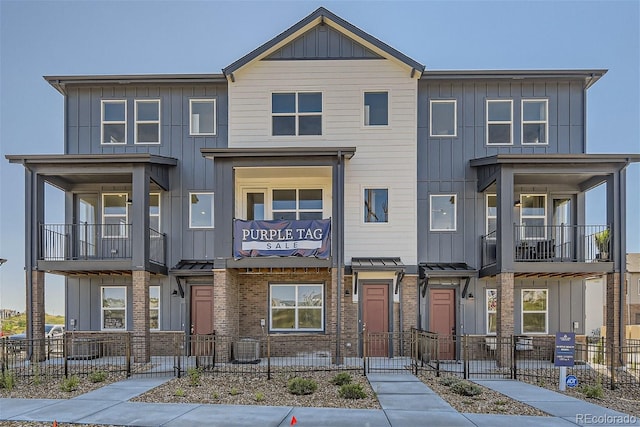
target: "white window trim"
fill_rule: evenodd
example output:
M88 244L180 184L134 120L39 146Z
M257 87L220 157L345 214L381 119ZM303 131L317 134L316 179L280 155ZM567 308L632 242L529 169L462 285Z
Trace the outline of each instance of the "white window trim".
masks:
M161 193L157 192L154 192L149 194L149 196L157 196L158 200L158 214L153 214L149 213L149 214L150 219L152 217L157 216L158 220L158 230L154 230L161 234L162 222L161 223L162 205L162 200Z
M103 229L102 238L112 238L114 239L119 238L128 238L129 212L129 204L126 202L129 198L129 194L125 192L126 193L102 193L102 203L101 208L102 221ZM105 196L117 196L125 198L125 231L124 235L120 235L114 236L105 234L104 230L109 228L105 226L107 224L105 219L110 217L113 218L119 218L123 215L107 214L105 212Z
M128 309L127 292L127 286L101 286L100 290L101 306L101 331L120 331L127 330L127 313ZM118 308L114 310L124 310L124 328L104 328L104 313L105 309L104 305L104 289L113 289L111 288L123 289L125 294L125 305L124 309Z
M161 286L155 285L151 285L153 286L149 286L149 289L153 288L157 288L158 290L158 308L151 308L150 303L149 301L149 312L153 311L157 311L158 313L158 328L151 328L151 325L149 329L153 331L157 331L161 330L161 303L162 299L161 294Z
M306 90L302 91L274 91L270 93L271 104L270 125L271 130L270 137L278 139L283 138L317 138L325 135L325 95L323 91L319 90ZM320 93L321 97L321 112L308 112L302 113L298 112L299 107L298 104L298 94L311 94L314 93ZM291 94L292 92L295 96L295 112L289 113L273 113L273 105L272 96L275 94ZM299 117L310 116L316 116L321 115L321 135L299 135ZM273 130L273 117L286 117L289 116L294 116L295 120L295 135L274 135Z
M637 288L638 292L638 295L640 295L640 277L638 280L638 290Z
M215 229L215 212L214 208L215 204L215 192L199 191L194 191L189 193L188 201L189 207L189 229ZM208 195L212 195L211 218L211 226L194 226L192 223L192 212L193 204L191 203L192 195L200 195L198 194Z
M525 230L523 220L523 218L539 219L542 218L543 220L543 226L544 234L541 239L547 239L547 226L548 202L546 194L539 194L528 193L520 195L520 212L521 240L541 240L537 237L525 237ZM544 215L523 215L524 210L523 197L544 197Z
M360 194L362 195L363 199L361 199L361 211L360 220L362 224L368 227L381 227L390 226L391 222L391 214L390 216L391 208L391 188L384 186L377 186L362 186ZM387 208L389 212L387 214L387 222L365 222L365 212L364 196L366 190L387 190Z
M497 289L493 288L487 288L485 291L485 308L486 334L494 336L497 335L497 329L495 332L491 332L489 328L490 324L489 319L491 313L495 313L496 315L496 321L497 319L497 308L496 306L496 310L489 310L488 304L489 300L489 293L493 291L497 292ZM497 299L497 295L496 293L496 297Z
M532 288L522 289L520 301L521 305L520 311L521 316L520 321L520 329L522 334L531 335L544 335L548 334L549 324L548 317L549 307L548 303L549 297L549 293L548 289ZM526 313L545 313L545 330L542 332L524 332L524 316L525 312L524 307L524 293L528 291L544 291L546 300L545 304L546 310L542 311L526 311Z
M540 146L549 145L549 110L548 99L541 99L532 98L528 99L521 99L521 145ZM524 124L545 124L545 143L528 143L524 142ZM544 102L545 106L545 120L536 120L524 121L524 104L527 102Z
M269 331L280 332L321 332L325 330L325 307L326 303L325 294L325 286L321 283L269 283L269 298L268 302L269 308ZM318 286L321 288L322 296L322 305L319 309L321 312L321 327L317 329L299 328L298 321L298 311L300 307L298 299L298 286ZM271 302L272 298L272 290L274 286L295 286L296 290L295 323L297 328L273 328L272 321L272 309L277 308L293 308L289 306L272 306Z
M387 89L383 89L377 90L368 89L362 91L362 122L361 127L364 129L387 129L391 127L391 91ZM387 125L370 125L365 124L365 112L366 108L365 103L365 96L370 93L387 93Z
M485 118L486 122L485 129L485 145L492 146L510 146L514 144L513 131L513 99L486 99L485 110ZM510 127L510 143L489 143L489 124L508 124ZM489 103L508 102L510 105L511 116L511 120L507 121L489 121Z
M100 141L101 145L105 145L109 146L116 145L127 145L127 101L122 99L101 99L101 116L100 137ZM114 143L108 142L104 142L104 124L124 124L124 142L118 142ZM124 104L124 121L104 121L104 105L109 103L118 104Z
M141 145L157 145L161 144L161 114L162 110L161 105L161 99L135 99L134 102L134 144ZM157 124L158 128L158 142L138 142L138 124ZM158 120L138 120L138 103L157 103L158 107Z
M489 215L489 198L492 197L496 197L496 207L497 205L497 194L487 193L485 196L485 235L488 236L490 232L489 229L489 220L493 218L495 218L497 224L497 215L493 216L494 215ZM488 240L496 240L496 235L495 233L493 237L487 237Z
M215 136L217 133L217 103L215 98L190 98L189 101L189 136ZM213 133L198 132L198 133L193 132L192 125L192 107L194 103L206 103L208 102L213 103Z
M430 194L429 199L429 221L430 231L441 232L457 232L457 194ZM439 229L433 228L433 218L432 214L433 198L436 197L451 197L454 196L454 218L453 229Z
M440 99L434 100L430 100L429 117L429 136L436 138L453 138L457 137L457 99ZM432 109L433 104L444 104L447 103L454 103L454 133L450 135L439 135L433 134L433 120L432 116L433 108Z
M298 219L301 213L316 213L320 212L323 220L325 218L324 209L325 204L324 201L325 195L325 191L323 187L298 187L294 188L285 187L281 188L271 188L269 191L269 198L270 206L269 210L270 214L270 218L273 219L277 213L284 212L296 212L296 219ZM296 194L296 205L295 209L273 209L273 192L281 190L295 190ZM300 190L320 190L322 193L322 203L323 205L321 209L303 209L299 208L300 197L299 194ZM265 217L267 216L265 208ZM266 197L265 202L266 204ZM245 212L246 215L246 209Z

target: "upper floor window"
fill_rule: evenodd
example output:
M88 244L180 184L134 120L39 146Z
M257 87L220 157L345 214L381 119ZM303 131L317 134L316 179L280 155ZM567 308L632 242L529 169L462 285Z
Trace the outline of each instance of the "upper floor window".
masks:
M126 100L102 100L101 105L101 144L126 144L126 140L127 128L126 124L127 108Z
M457 136L457 104L456 100L430 100L430 137L453 137Z
M454 194L448 194L446 195L430 195L430 210L431 214L430 223L430 231L456 231L457 223L456 214L457 196Z
M323 215L323 200L322 189L274 189L272 192L272 213L273 219L290 220L307 220L322 219Z
M124 238L128 237L128 205L129 199L127 193L102 193L103 219L103 229L102 233L103 237L116 238Z
M386 126L389 124L388 117L388 92L364 92L364 126Z
M486 125L487 123L486 136L487 144L513 144L513 106L512 100L486 100Z
M126 296L126 287L122 286L106 286L101 288L101 330L126 330L126 313L127 309Z
M208 192L195 192L193 193L189 193L190 199L190 205L189 216L190 220L189 225L190 228L214 228L214 193Z
M388 189L364 189L364 223L389 223L388 216L389 213L388 208Z
M494 194L486 194L486 234L489 239L496 239L497 221L497 196Z
M322 93L318 92L300 92L296 93L272 93L272 135L276 136L291 135L322 135Z
M520 211L522 231L522 239L533 239L535 240L546 239L546 195L525 194L520 196Z
M207 135L211 136L216 134L216 99L190 99L190 135L207 136Z
M160 232L160 223L161 225L160 216L160 193L151 193L149 196L149 227L154 230Z
M522 144L548 144L548 100L533 99L527 100L522 99Z
M135 144L160 144L160 100L135 100Z

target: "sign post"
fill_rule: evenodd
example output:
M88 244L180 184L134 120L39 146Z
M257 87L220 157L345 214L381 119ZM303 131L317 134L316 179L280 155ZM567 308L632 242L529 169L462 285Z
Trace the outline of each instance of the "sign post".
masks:
M559 371L559 391L566 391L567 379L567 366L572 367L574 366L575 354L575 333L571 332L556 332L555 347L555 356L554 358L555 366L560 368ZM570 385L574 387L578 380L573 377Z

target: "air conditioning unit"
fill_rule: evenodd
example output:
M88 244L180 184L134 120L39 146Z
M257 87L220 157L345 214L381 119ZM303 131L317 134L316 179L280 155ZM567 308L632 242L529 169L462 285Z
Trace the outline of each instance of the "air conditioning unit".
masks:
M234 359L236 362L247 363L254 362L260 359L260 344L258 340L254 339L247 338L243 338L233 343L234 344L233 349Z

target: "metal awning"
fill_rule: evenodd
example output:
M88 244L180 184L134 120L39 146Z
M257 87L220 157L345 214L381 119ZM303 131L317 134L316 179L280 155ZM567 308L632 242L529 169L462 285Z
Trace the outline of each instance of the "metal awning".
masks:
M420 275L422 277L471 277L477 275L478 271L465 263L419 263Z
M404 271L405 267L400 258L384 257L368 257L364 258L351 258L351 270L355 272L360 271Z
M208 275L212 275L214 267L214 260L181 260L180 262L170 269L170 273L177 276L185 276Z

